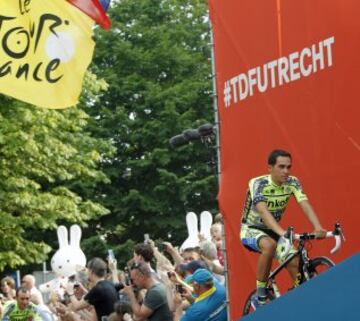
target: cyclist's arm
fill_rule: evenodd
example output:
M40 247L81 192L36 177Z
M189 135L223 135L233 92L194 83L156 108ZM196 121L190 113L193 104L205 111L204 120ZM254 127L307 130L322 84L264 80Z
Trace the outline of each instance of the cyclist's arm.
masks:
M283 236L286 232L278 223L274 218L269 211L265 202L258 202L255 207L257 211L260 215L262 220L267 227L272 230L280 236Z
M319 235L319 237L325 237L326 231L321 225L317 216L311 205L308 200L304 200L299 203L305 215L310 222L313 226L315 231L315 233Z

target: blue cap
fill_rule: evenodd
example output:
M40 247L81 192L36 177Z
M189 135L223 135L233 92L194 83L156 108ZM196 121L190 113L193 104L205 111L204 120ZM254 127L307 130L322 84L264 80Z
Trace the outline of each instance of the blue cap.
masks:
M209 282L209 281L213 281L213 277L212 273L205 269L201 268L199 269L197 269L193 274L188 277L188 281L191 282L195 282L201 285L203 285Z

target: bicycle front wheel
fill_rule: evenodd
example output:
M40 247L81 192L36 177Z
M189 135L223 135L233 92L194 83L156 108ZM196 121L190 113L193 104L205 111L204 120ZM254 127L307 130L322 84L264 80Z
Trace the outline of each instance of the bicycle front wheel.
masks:
M254 310L251 304L252 297L256 294L256 290L253 290L248 296L243 309L243 316L244 316L254 311Z
M256 289L250 293L245 302L243 310L243 316L244 316L254 311L256 311L255 310L252 304L252 300L255 295L256 297L257 290L256 292ZM273 289L269 287L268 290L268 302L269 302L275 299L275 297Z
M335 266L335 263L333 261L326 257L317 257L315 258L310 260L308 270L310 279L313 278L329 269L334 266Z

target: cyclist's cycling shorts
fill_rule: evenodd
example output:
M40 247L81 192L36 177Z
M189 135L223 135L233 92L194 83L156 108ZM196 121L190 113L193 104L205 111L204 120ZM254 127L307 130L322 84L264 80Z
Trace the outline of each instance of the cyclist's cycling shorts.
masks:
M246 225L248 224L242 224L240 234L240 238L242 243L248 250L257 252L261 253L259 245L260 239L264 237L269 237L273 239L278 242L279 237L276 233L269 229L267 229ZM293 245L289 252L284 256L278 253L282 251L275 251L275 255L274 257L278 262L282 262L291 254L296 253L296 249Z

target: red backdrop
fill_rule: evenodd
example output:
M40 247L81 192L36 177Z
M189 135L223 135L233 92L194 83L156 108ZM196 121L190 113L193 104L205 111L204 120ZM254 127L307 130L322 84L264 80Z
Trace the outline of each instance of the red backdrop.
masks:
M240 317L245 297L255 284L255 265L257 256L244 250L239 241L240 218L249 179L267 172L267 156L272 149L279 148L289 150L293 156L293 174L299 178L324 227L331 229L335 221L341 221L347 240L339 254L331 256L328 250L334 245L329 239L315 243L310 255L329 255L336 263L359 250L360 203L357 199L360 181L360 115L358 97L360 90L358 78L360 70L360 3L356 0L296 0L292 1L270 0L209 0L211 21L214 29L216 70L220 120L221 160L221 182L219 194L220 208L225 217L226 244L228 253L231 321ZM278 68L273 69L275 79L272 88L270 68L268 71L268 88L261 93L256 85L248 85L255 77L252 68L261 67L275 61L279 67L279 57L285 57L291 66L280 76ZM293 225L297 231L311 230L311 226L304 218L296 203L292 201L282 222L283 227ZM244 82L244 76L248 80L247 97ZM240 89L246 97L240 100ZM322 70L320 63L321 58L325 66ZM322 58L315 55L322 50ZM250 96L250 87L254 90Z

